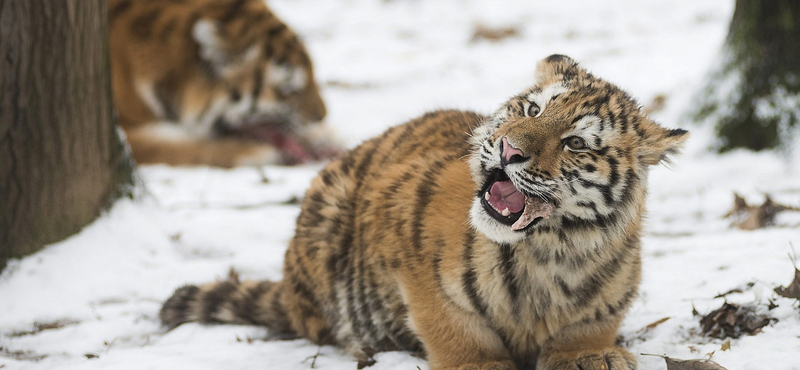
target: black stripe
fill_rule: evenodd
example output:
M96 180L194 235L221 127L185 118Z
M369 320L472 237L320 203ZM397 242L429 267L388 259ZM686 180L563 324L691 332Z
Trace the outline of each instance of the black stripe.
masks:
M464 290L473 307L481 316L485 316L488 309L486 303L481 298L477 289L477 275L472 262L473 249L475 241L474 233L468 232L466 236L466 240L464 248L464 252L463 256L466 270L462 276L462 281Z
M276 24L271 26L270 27L266 32L267 38L269 39L277 37L279 35L288 29L288 28L284 23L276 21Z
M263 282L247 288L243 298L231 301L232 309L235 316L244 322L251 324L259 324L255 319L257 316L256 312L259 310L259 302L262 296L268 292L273 283L269 282Z
M308 314L311 312L321 308L320 302L317 299L313 290L304 282L308 282L312 281L311 276L308 272L303 264L302 256L299 252L299 248L289 248L285 256L286 261L292 259L295 263L286 267L295 268L291 271L287 270L288 276L284 277L289 279L292 288L299 298L305 299L313 308Z
M187 285L176 290L173 294L164 304L159 314L162 323L171 329L181 324L190 320L189 314L191 307L195 301L199 292L199 287L192 285Z
M400 153L395 152L395 148L400 148L402 144L406 143L414 130L424 122L425 115L423 117L406 123L400 126L393 127L392 129L381 136L381 143L385 142L395 131L399 131L399 134L394 138L388 148L390 148L378 162L382 164L386 163L390 158L396 158Z
M360 159L361 159L356 168L354 172L351 177L356 179L354 194L360 194L363 181L364 181L366 171L369 168L373 161L373 157L377 151L379 147L379 142L371 141L368 145L372 145L372 148L365 145L361 147L363 148L358 152L363 152L363 154Z
M414 206L412 213L412 225L411 244L415 251L420 252L423 247L422 240L424 213L430 201L431 197L435 194L436 182L436 177L445 166L447 162L453 158L445 157L431 164L429 169L421 175L421 179L416 189L416 194Z
M126 12L130 9L132 4L132 0L123 0L125 1L118 2L112 7L108 10L109 18L109 25L112 25L116 19L118 17Z
M213 322L220 321L215 317L222 305L229 301L231 296L237 289L237 284L229 281L225 281L219 283L209 291L202 296L202 311L200 315L200 321L205 322Z
M346 306L348 318L347 316L340 319L350 322L353 331L353 335L357 338L362 338L361 327L362 327L362 323L357 313L357 306L356 287L355 280L357 259L360 254L356 249L355 251L356 245L351 245L348 254L349 256L344 274Z
M682 129L670 129L672 130L668 130L667 133L666 137L677 137L685 135L689 131Z
M608 186L611 187L615 186L619 180L619 174L618 169L619 161L615 157L609 156L606 158L610 168L610 176Z
M612 304L607 304L606 308L607 308L609 315L615 316L620 311L626 309L637 295L638 289L636 285L633 285L618 301Z
M385 339L386 335L387 329L382 323L385 323L387 319L387 312L379 293L381 287L379 285L375 273L372 269L368 269L366 276L368 283L366 287L366 308L368 312L369 321L372 325L373 329L372 333L376 340Z
M313 228L317 227L327 219L321 212L327 205L323 196L319 191L315 191L312 193L307 195L303 203L301 213L298 219L298 226Z
M620 266L629 254L629 250L625 249L621 249L610 261L599 266L597 270L590 276L584 279L574 288L570 287L561 277L556 276L555 280L565 295L567 297L582 304L586 304L600 292L602 286L617 274Z
M633 200L633 189L637 186L639 182L639 178L637 174L632 169L628 169L626 173L625 179L625 183L624 187L620 192L621 194L619 203L621 204L617 207L625 207L630 204Z
M379 333L373 322L370 310L371 307L370 296L366 282L371 281L369 276L367 276L366 256L364 256L365 251L362 248L358 264L357 282L358 294L357 303L359 307L358 313L363 326L363 331L365 339L369 342L373 342L373 343L379 339ZM362 228L367 228L370 226L362 224Z
M259 100L259 97L263 88L263 82L264 72L262 68L255 68L253 79L253 84L254 83L252 91L252 100L251 111L255 111L257 109L257 105Z
M333 186L334 182L334 178L333 171L327 168L320 172L320 176L322 180L326 187L330 187Z
M153 87L153 92L164 116L158 118L169 121L177 121L180 119L177 106L181 103L175 104L176 100L175 97L177 88L177 82L174 75L167 75L167 76L156 82Z
M236 0L232 3L226 3L225 6L227 7L226 12L221 15L217 20L224 23L230 22L235 17L240 14L241 8L248 0Z
M162 10L161 8L153 8L134 18L130 23L130 30L131 34L141 39L149 39L152 34L152 29L154 24L158 19L158 17Z
M172 18L164 25L158 36L159 40L162 44L167 43L175 30L178 24L178 20L173 18Z
M386 198L390 199L394 197L398 192L402 186L408 183L415 175L416 168L411 168L413 169L404 173L400 177L395 180L388 186L381 190L381 194Z
M515 316L519 315L517 302L519 291L515 273L516 271L516 265L514 251L511 245L507 244L500 244L500 269L503 276L503 281L510 299L510 303L512 307Z

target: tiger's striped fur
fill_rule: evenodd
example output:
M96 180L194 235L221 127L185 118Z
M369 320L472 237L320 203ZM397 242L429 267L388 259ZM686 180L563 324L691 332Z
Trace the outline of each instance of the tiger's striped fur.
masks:
M288 164L317 159L338 152L338 144L328 127L320 122L327 114L315 80L311 60L300 38L269 10L263 0L109 0L109 32L113 90L120 124L125 131L134 157L139 163L206 164L227 167L246 164Z
M565 56L553 55L538 64L536 85L504 103L491 118L463 111L436 111L389 130L327 166L313 181L303 202L294 238L286 252L283 281L261 283L232 281L182 288L164 304L160 317L170 329L186 321L253 323L322 343L337 344L363 361L376 351L400 349L425 353L432 369L635 369L637 360L628 351L614 346L617 328L636 294L640 278L640 237L645 206L648 167L675 153L688 136L686 131L664 129L642 114L635 101L617 87L592 75ZM493 208L503 203L516 210L505 216ZM518 220L530 215L539 215L531 222Z

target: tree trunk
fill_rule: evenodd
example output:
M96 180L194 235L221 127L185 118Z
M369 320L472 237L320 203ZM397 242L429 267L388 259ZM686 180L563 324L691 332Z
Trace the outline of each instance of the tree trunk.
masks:
M717 150L725 151L739 147L759 150L788 145L800 120L800 0L737 0L735 10L723 52L721 67L713 73L701 96L699 108L694 111L694 117L699 121L713 121L719 140Z
M107 36L107 0L0 0L0 135L0 271L9 259L26 255L76 232L94 219L115 199L122 195L131 194L133 179L133 165L115 123L112 104Z

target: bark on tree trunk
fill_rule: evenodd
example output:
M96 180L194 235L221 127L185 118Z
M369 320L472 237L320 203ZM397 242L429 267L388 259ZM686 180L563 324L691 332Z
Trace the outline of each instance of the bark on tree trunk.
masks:
M713 121L719 141L716 149L724 151L740 147L756 150L774 148L789 142L800 122L800 40L800 2L793 0L737 0L722 57L721 67L712 73L706 88L702 92L699 107L693 113L695 119L702 122Z
M0 0L0 134L0 271L9 259L29 254L78 231L94 219L117 197L132 193L133 166L124 143L117 130L113 113L107 40L107 0Z

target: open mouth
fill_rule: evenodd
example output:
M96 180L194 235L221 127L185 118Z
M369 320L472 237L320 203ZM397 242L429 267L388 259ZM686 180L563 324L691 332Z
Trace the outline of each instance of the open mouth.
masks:
M479 195L483 206L486 212L500 223L511 226L512 230L518 231L523 230L541 221L550 217L554 209L553 205L546 200L536 196L527 196L516 188L505 172L496 168L488 177Z

